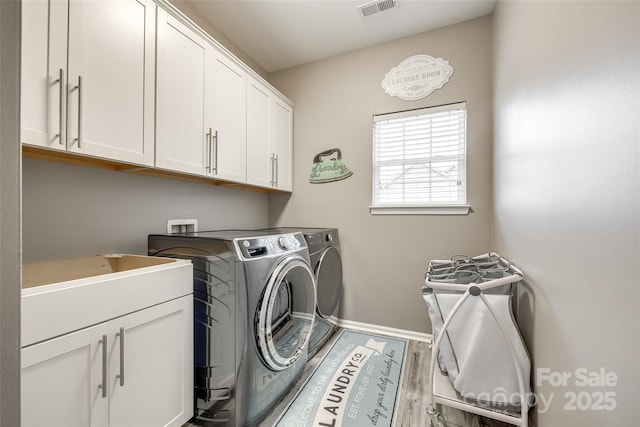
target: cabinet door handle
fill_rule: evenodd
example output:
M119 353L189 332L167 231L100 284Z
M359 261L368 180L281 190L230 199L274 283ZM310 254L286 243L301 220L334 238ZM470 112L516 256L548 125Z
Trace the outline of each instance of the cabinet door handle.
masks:
M60 145L64 145L63 135L64 117L63 112L64 114L64 103L63 99L64 95L64 69L60 68L59 73L58 79L54 83L59 83L59 131L58 135Z
M278 155L276 154L274 154L275 162L275 182L274 184L276 188L278 186L279 176L279 166Z
M275 156L271 155L269 161L270 159L270 183L273 187L274 181L274 162L273 164L274 157Z
M116 337L119 337L120 349L119 347L120 352L119 357L120 355L120 367L119 374L115 377L119 379L120 387L125 385L124 379L125 381L125 360L124 362L125 356L125 330L122 326L117 334L116 332Z
M271 183L273 187L277 187L278 183L278 155L274 153L273 153L270 159L271 159Z
M78 84L75 88L78 92L78 111L77 136L76 141L77 139L77 147L80 148L82 147L82 77L78 75Z
M211 156L212 146L211 148L212 140L212 130L213 129L209 128L209 132L206 135L205 149L206 165L206 171L207 173L211 172Z
M213 174L217 174L218 160L218 131L216 130L214 134L212 136L212 150L213 148L212 154Z
M98 386L102 391L101 395L103 399L107 397L107 368L108 358L107 339L108 339L106 334L104 334L99 342L102 346L102 383Z
M273 153L269 159L270 161L271 159L271 186L275 188L276 182L276 156L274 152L274 155Z

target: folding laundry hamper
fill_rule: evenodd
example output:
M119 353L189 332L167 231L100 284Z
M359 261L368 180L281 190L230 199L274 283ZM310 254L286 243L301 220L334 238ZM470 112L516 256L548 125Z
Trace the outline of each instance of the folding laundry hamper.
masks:
M523 427L528 427L528 412L531 400L530 378L531 362L513 316L512 298L524 275L518 268L496 253L491 253L473 257L453 257L449 260L434 260L429 263L422 293L427 306L432 324L434 340L429 375L427 399L427 410L433 427L445 426L436 405L440 404ZM436 371L436 362L440 369Z

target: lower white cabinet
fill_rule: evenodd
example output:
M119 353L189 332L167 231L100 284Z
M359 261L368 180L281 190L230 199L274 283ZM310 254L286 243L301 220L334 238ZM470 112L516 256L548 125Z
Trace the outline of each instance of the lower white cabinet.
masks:
M22 386L21 391L22 413L22 426L70 427L77 426L180 426L193 416L192 358L193 307L192 296L188 295L74 332L23 348L22 353Z
M21 353L22 372L21 385L21 420L23 426L66 426L70 427L106 425L98 420L108 420L108 407L107 400L101 398L101 390L97 389L101 382L101 346L98 340L107 329L105 324L82 330L23 349Z

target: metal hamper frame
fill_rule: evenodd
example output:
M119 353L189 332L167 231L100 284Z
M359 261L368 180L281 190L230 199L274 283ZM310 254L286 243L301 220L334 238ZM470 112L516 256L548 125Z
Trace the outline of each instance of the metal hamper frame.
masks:
M509 276L498 278L477 284L473 283L465 284L434 282L429 280L429 270L425 280L425 286L437 290L448 292L462 292L462 295L444 321L443 325L432 347L432 357L430 362L428 388L426 399L427 412L433 427L444 427L444 422L436 406L439 404L505 422L517 426L528 427L528 413L529 407L528 400L524 398L526 393L523 375L520 368L514 345L509 338L506 328L482 291L510 284L516 284L522 280L525 275L517 267L496 253L492 252L471 259L490 257L497 259L510 274ZM464 401L459 398L448 377L435 369L441 342L452 320L462 305L471 296L480 297L499 327L501 332L507 343L515 366L521 399L519 416L516 412L500 411ZM430 268L433 263L447 263L451 261L434 260L429 263Z

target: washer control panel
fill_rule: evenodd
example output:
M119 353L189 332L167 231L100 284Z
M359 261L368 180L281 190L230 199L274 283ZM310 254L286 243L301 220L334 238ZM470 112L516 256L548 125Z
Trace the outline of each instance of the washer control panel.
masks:
M255 237L239 238L235 239L236 246L244 259L253 259L279 255L294 251L306 246L304 238L301 233L286 233L288 234L272 235Z

